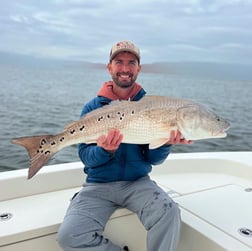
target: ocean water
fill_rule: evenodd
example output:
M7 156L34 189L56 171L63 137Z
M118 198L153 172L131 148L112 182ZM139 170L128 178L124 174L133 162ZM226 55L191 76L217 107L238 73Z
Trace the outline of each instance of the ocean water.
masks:
M79 115L84 104L96 95L98 90L104 81L110 80L110 76L105 69L88 69L84 67L64 65L53 67L26 66L9 64L0 64L0 71L0 171L4 171L27 168L29 164L29 159L26 150L20 146L10 144L12 138L30 135L43 134L54 134L62 131L66 124L79 119ZM231 125L227 138L196 141L191 145L178 145L173 147L173 152L231 151L252 151L252 81L248 81L214 78L200 78L196 76L174 75L155 73L140 73L138 80L150 95L163 95L190 98L199 101L208 105L220 115L230 121ZM76 146L69 146L58 153L48 164L62 163L66 162L79 161Z

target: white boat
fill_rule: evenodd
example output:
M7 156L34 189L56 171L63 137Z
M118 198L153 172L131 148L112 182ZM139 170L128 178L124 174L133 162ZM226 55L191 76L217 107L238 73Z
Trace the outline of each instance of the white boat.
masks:
M177 251L252 251L252 152L222 152L206 153L171 154L165 162L161 165L153 167L151 176L179 205L181 210L182 224L180 240ZM33 179L27 180L27 169L0 173L0 251L55 251L60 250L56 240L57 230L64 216L70 200L74 193L78 192L85 178L83 171L83 165L81 162L59 164L44 167ZM146 251L146 231L140 223L135 214L125 209L120 209L113 214L106 226L105 235L121 246L128 245L131 251Z

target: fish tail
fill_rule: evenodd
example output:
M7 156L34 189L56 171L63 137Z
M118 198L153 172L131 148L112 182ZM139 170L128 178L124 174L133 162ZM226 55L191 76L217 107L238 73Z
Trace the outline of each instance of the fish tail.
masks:
M44 142L48 142L52 135L43 135L39 136L33 136L16 138L11 141L13 144L17 144L22 146L25 147L29 155L30 159L30 164L28 172L28 179L32 178L49 160L55 153L50 151L46 151L42 150L42 147L41 147Z

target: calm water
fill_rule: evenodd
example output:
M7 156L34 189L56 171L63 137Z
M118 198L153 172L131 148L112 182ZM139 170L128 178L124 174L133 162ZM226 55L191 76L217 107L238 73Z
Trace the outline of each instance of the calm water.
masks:
M0 65L0 98L1 102L0 111L0 123L1 127L0 134L0 171L19 169L28 167L28 156L24 148L10 143L10 140L14 137L41 134L52 134L60 132L67 123L77 120L83 105L94 96L95 96L103 81L111 79L106 70L93 70L76 67L55 67L53 68L25 67L10 65ZM178 145L173 148L173 152L229 151L252 151L252 81L223 80L203 79L170 75L141 73L138 80L148 92L148 94L174 96L194 99L209 105L221 115L230 121L232 125L227 138L198 141L192 145L186 146ZM70 146L57 153L54 158L49 164L78 161L76 146Z

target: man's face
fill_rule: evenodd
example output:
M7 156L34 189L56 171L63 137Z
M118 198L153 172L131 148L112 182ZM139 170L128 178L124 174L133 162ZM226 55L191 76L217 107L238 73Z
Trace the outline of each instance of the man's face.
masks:
M140 66L136 57L134 54L127 52L120 52L122 53L118 53L108 65L107 67L109 72L110 73L112 78L116 85L122 88L127 88L131 87L136 80L139 72L141 70L141 66Z

